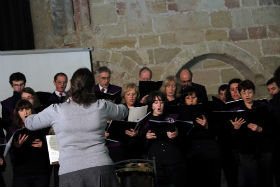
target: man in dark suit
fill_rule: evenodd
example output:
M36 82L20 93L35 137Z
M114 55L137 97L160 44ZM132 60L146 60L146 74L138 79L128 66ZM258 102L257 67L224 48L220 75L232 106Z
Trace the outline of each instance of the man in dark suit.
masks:
M275 141L274 166L275 181L277 186L279 187L280 185L280 148L279 150L280 144L280 138L279 134L280 128L280 91L277 93L276 93L270 101L270 105L271 103L274 124L274 130L275 134L274 135ZM277 85L280 89L280 66L279 66L274 73L274 78Z
M266 83L267 90L269 94L271 97L272 99L274 95L278 93L280 89L279 88L277 85L275 78L270 78L272 79L269 79Z
M198 103L207 103L208 99L207 94L205 87L205 86L192 82L192 72L188 69L181 69L179 73L180 83L180 84L182 88L181 91L183 95L185 89L189 86L193 86L196 90L197 91Z
M109 94L116 94L114 99L115 103L119 104L121 101L121 94L122 88L118 86L110 84L111 71L108 67L104 66L101 66L97 71L97 76L98 84L94 86L96 87L94 89L96 93L99 92L101 92Z
M67 86L68 78L66 74L61 72L59 73L57 73L54 77L54 81L53 83L56 88L56 89L50 96L48 100L48 104L50 105L51 104L61 103L65 100L66 94L65 90Z
M66 94L65 90L67 86L68 78L66 74L61 72L59 73L57 73L54 77L54 79L53 83L56 89L55 90L48 98L47 105L55 104L64 102L65 98L66 98ZM59 165L52 165L52 171L51 175L53 176L53 180L54 186L59 186L59 176L58 178ZM44 98L46 97L47 97L47 93L40 94L43 95Z
M20 95L22 90L25 86L26 82L25 74L18 72L11 74L9 78L9 82L11 86L13 89L13 96L10 97L5 100L1 101L2 109L2 114L3 126L6 131L7 131L7 135L6 138L9 139L15 129L12 126L13 114L14 108L17 102L21 97L21 95Z

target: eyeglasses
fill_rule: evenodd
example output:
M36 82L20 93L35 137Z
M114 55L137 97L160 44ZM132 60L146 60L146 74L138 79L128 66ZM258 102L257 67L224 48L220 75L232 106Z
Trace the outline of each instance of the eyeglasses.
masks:
M66 82L57 81L56 84L61 85L66 85L68 83Z
M110 77L99 77L103 80L110 80Z
M13 84L13 87L21 87L25 85L26 84L23 83L19 84Z

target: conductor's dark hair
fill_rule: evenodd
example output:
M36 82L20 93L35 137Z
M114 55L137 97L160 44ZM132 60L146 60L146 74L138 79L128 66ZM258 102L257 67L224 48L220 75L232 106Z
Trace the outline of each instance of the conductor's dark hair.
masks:
M111 71L108 67L104 66L100 66L102 67L99 67L97 71L97 75L98 75L103 72L106 72L110 74L108 75L111 75Z
M26 84L26 78L24 74L20 72L14 72L16 73L12 73L9 78L9 82L11 86L14 80L15 81L22 81L20 80L24 81L24 84Z
M279 88L280 86L280 66L279 66L274 73L274 78Z
M274 77L272 78L271 78L266 82L266 86L267 86L273 83L276 83L276 81Z
M241 90L248 90L252 89L255 93L255 87L254 83L250 80L245 80L241 82L240 81L238 88L239 92L241 92Z
M220 91L223 91L228 89L228 85L227 84L224 84L220 85L218 89L218 93L220 93Z
M16 105L13 112L13 125L17 128L21 128L24 122L23 122L18 113L20 110L25 109L31 109L32 113L34 113L33 107L31 103L27 100L21 99L16 103Z
M62 76L66 77L66 81L68 81L68 78L66 74L62 72L57 73L54 77L54 83L56 81L58 76Z
M139 77L143 71L148 71L150 74L150 79L152 79L152 73L151 68L150 70L149 68L145 66L143 67L139 70Z
M67 96L72 98L73 101L77 103L86 107L90 105L95 102L96 102L96 98L94 93L94 89L95 81L93 73L88 69L86 68L81 68L77 70L76 70L73 75L71 79L71 87L67 94Z

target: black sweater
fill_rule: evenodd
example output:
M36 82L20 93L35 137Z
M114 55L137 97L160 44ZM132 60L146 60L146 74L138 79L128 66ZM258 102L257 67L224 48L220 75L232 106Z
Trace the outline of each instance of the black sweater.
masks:
M30 131L25 128L18 130L14 135L13 139L11 153L12 151L12 158L14 175L20 176L35 175L48 175L49 171L49 160L46 142L45 136L47 130ZM14 142L19 139L18 138L21 133L21 135L25 134L29 135L28 139L22 144L22 146L18 148L14 146ZM36 139L40 139L42 142L42 148L32 147L32 142Z

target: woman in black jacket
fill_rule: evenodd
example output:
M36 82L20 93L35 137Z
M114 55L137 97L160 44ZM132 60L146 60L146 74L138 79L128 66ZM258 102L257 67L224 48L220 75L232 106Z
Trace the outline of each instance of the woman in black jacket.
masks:
M153 91L155 92L150 93L147 99L150 108L152 113L151 116L147 122L144 127L144 131L143 136L145 137L148 154L148 159L155 159L156 162L157 176L159 186L167 186L171 184L177 187L186 187L185 172L185 165L183 157L179 148L178 139L178 129L175 127L170 127L166 124L171 120L170 116L166 116L164 113L164 103L165 99L164 94L158 91Z
M259 187L264 186L271 187L273 186L272 163L273 142L272 131L272 124L267 103L263 101L258 100L254 100L255 88L254 83L249 80L245 80L240 83L238 88L243 101L237 109L239 110L243 110L244 112L232 119L230 121L233 126L232 134L234 139L237 144L237 149L239 156L239 167L238 182L240 187L253 186Z
M186 178L190 187L197 187L212 186L219 187L221 180L221 173L220 152L219 148L214 136L213 129L213 125L209 122L208 117L207 107L203 104L199 104L198 101L197 92L195 88L190 86L185 89L183 97L184 103L180 108L180 112L179 119L185 121L190 121L194 124L190 127L186 127L179 130L182 141L181 148L184 153L186 162L187 173Z
M14 112L14 124L17 128L17 130L13 136L13 139L11 148L11 152L13 167L13 174L14 172L13 181L13 186L16 187L18 186L23 187L47 187L49 184L49 174L50 168L47 147L46 143L45 136L49 130L28 131L25 127L24 122L27 117L33 112L31 103L27 100L19 100L16 105Z

